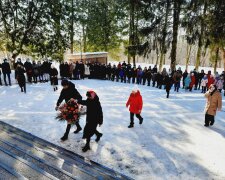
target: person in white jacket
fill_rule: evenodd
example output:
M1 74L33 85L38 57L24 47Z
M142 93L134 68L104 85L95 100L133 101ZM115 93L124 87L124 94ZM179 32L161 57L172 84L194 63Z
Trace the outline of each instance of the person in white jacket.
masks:
M204 75L204 76L201 81L202 92L200 93L206 93L207 86L208 80L207 75Z
M223 77L219 77L221 78L217 81L216 85L219 92L221 93L223 88L223 84L224 82Z
M89 79L90 73L90 69L88 65L87 64L86 62L84 66L85 68L85 73L84 71L85 77L88 77Z

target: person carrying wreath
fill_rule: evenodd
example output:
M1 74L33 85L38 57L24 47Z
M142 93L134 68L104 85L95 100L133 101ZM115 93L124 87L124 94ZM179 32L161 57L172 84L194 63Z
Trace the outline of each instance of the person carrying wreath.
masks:
M66 104L72 97L73 99L82 100L82 97L75 87L75 85L71 82L66 79L63 79L61 82L61 84L63 87L56 105L55 110L59 110L58 109L62 101L65 100ZM68 139L68 135L70 131L71 125L70 123L67 123L67 126L66 131L64 135L61 139L63 141L67 140ZM75 124L77 128L75 132L74 130L74 133L78 133L82 129L78 121L77 120Z

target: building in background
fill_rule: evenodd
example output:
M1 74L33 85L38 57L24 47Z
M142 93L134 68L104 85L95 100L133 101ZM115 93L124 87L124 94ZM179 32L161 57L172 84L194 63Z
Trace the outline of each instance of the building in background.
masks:
M76 61L80 62L81 60L85 63L88 62L93 63L97 62L105 64L107 64L108 60L108 52L85 52L87 53L82 53L66 54L65 56L65 60L69 62L76 62Z

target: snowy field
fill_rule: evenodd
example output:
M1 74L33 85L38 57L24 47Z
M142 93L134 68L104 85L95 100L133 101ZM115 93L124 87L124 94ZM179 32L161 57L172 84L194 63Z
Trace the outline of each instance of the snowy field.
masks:
M49 83L42 83L27 85L27 94L21 93L19 87L15 83L10 87L0 86L0 120L8 123L58 145L75 152L87 158L109 167L135 179L142 179L146 180L153 179L213 179L220 180L225 179L225 112L218 112L214 126L208 128L204 127L204 111L205 100L203 96L200 92L185 92L182 88L178 94L171 90L170 99L166 99L166 92L152 87L142 86L138 86L143 97L144 105L142 115L144 119L143 125L139 125L137 118L133 129L128 129L129 121L129 112L125 105L133 86L133 85L115 82L96 80L82 80L78 81L74 81L78 90L84 98L87 90L93 89L99 95L103 110L104 120L103 126L99 129L103 136L99 143L95 142L93 137L91 143L91 150L85 153L81 152L81 147L86 143L81 138L83 133L73 134L74 126L70 132L68 141L61 142L60 137L65 133L66 123L60 123L55 120L56 113L54 109L55 105L60 93L61 87L55 93ZM83 128L85 124L85 116L83 116L80 123ZM225 99L223 95L223 110L225 110Z

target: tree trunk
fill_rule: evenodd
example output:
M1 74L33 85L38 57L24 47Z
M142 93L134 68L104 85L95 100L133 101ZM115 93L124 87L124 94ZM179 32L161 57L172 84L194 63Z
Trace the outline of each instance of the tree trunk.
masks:
M202 40L204 35L204 31L205 27L203 17L201 20L201 27L199 39L198 46L197 56L195 66L195 68L197 71L200 65L201 56L202 50L202 43L203 45ZM205 17L207 8L207 0L205 0L204 3L204 8L202 16Z
M178 29L180 21L180 20L179 16L180 18L181 2L179 1L174 1L173 20L173 38L172 42L171 57L171 63L170 67L172 71L176 69L176 55L177 45Z
M165 57L166 51L165 39L166 41L167 31L168 18L170 7L170 2L171 1L167 0L166 11L165 20L163 30L163 35L161 49L160 61L159 66L159 70L161 71L163 63L164 65L165 63L165 59L164 61Z
M128 49L128 61L129 63L131 57L133 61L133 65L135 65L136 64L135 59L135 55L133 47L134 47L135 43L135 36L134 38L135 34L135 4L133 3L136 3L132 0L130 0L130 15L129 30L129 46L132 46L132 49L130 53Z
M83 26L83 51L86 52L87 52L87 40L86 31L84 25Z
M156 51L156 53L157 57L155 65L158 65L159 55L159 51L157 46Z
M205 65L206 58L207 54L207 47L206 49L205 47L204 51L203 55L204 54L202 62L200 64L203 68Z
M185 64L185 68L188 72L188 68L190 57L192 46L193 45L188 45L187 48L187 56Z
M201 56L202 50L201 40L201 36L200 34L199 41L198 48L196 60L195 67L196 70L198 70L200 63Z
M219 55L219 47L217 47L216 50L216 54L214 66L214 75L216 72L217 66Z
M74 36L74 0L71 0L71 6L72 10L71 15L72 13L71 18L71 25L70 40L70 49L72 55L74 51L73 45L74 47L74 38L73 40Z
M162 70L163 62L165 54L163 53L161 53L160 56L159 69L160 72Z

